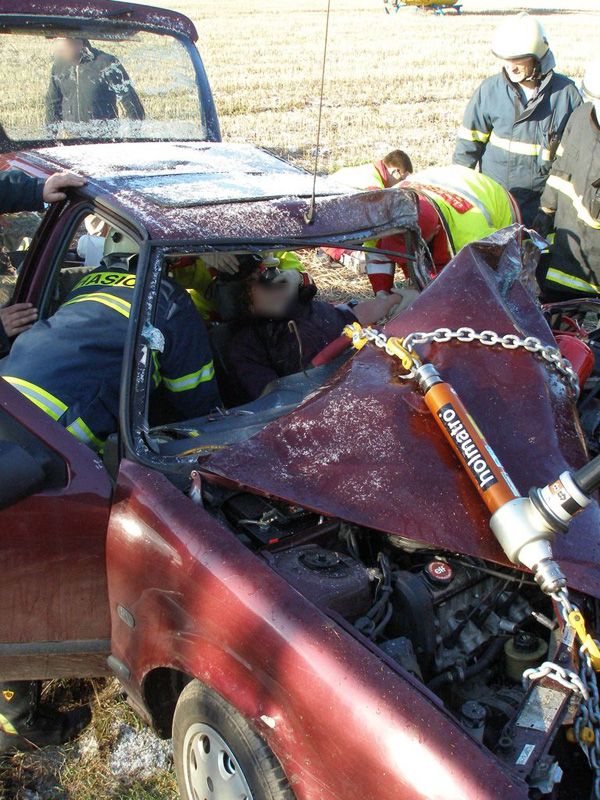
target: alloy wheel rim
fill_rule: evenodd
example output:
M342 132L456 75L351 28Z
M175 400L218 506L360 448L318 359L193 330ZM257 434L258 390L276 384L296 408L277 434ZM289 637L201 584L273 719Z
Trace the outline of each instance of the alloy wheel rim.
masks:
M203 723L194 723L186 733L183 745L183 765L186 791L190 800L254 800L253 796L244 773L237 760L233 751L224 738L212 727Z

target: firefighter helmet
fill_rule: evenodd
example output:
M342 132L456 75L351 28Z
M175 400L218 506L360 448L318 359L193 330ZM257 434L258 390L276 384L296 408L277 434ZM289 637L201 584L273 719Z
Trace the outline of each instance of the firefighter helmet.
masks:
M113 226L110 230L105 240L104 247L104 256L118 255L125 256L135 255L139 253L139 246L134 239Z
M492 42L492 51L495 56L503 60L508 60L532 57L541 62L549 49L548 41L541 23L534 17L525 12L508 19L497 28L494 34Z
M587 66L584 76L582 86L582 92L586 101L596 102L600 100L600 57L595 57Z

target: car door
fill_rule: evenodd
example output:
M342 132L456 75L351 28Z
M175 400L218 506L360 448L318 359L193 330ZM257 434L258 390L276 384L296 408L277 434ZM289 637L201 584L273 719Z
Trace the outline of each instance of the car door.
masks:
M109 650L110 626L107 596L105 542L112 492L111 479L98 457L6 382L0 378L0 563L3 569L0 586L0 679L14 679L101 675L106 671L105 660ZM33 485L26 483L33 472Z
M0 563L4 569L0 587L0 679L43 678L105 674L109 649L110 629L107 594L105 543L113 486L102 460L0 377ZM68 246L80 220L90 209L89 201L75 199L48 211L35 233L31 220L26 219L34 240L25 250L23 262L16 269L0 276L3 301L32 301L44 315L52 312L52 288L72 267L68 266ZM23 232L12 219L3 219L15 249L5 253L12 261L23 249ZM34 481L30 486L27 479L33 472Z

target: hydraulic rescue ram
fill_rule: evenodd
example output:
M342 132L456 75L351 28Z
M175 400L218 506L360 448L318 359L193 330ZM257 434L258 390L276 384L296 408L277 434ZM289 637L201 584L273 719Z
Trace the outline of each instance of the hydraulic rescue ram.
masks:
M370 328L363 329L356 323L344 330L358 350L370 341L400 359L407 372L404 378L416 381L433 416L491 514L490 527L508 558L515 564L521 564L532 571L536 581L546 594L555 594L566 586L566 580L552 553L552 544L555 534L565 532L571 519L591 502L590 497L600 486L600 456L573 475L566 471L545 487L531 489L528 497L521 496L504 467L453 387L442 378L433 364L422 362L410 345L412 335L401 339L388 337ZM511 349L519 346L512 340ZM566 371L564 365L559 365L562 372ZM476 334L470 339L482 337Z

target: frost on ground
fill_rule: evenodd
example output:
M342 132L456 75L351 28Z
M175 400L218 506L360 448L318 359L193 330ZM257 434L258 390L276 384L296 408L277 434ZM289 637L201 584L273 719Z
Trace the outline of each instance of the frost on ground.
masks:
M91 699L93 708L93 721L76 741L63 747L46 748L35 752L0 758L0 800L174 800L178 795L172 765L172 743L160 739L137 719L124 700L116 681L87 683L61 682L52 705L64 706ZM68 702L63 702L66 693Z

